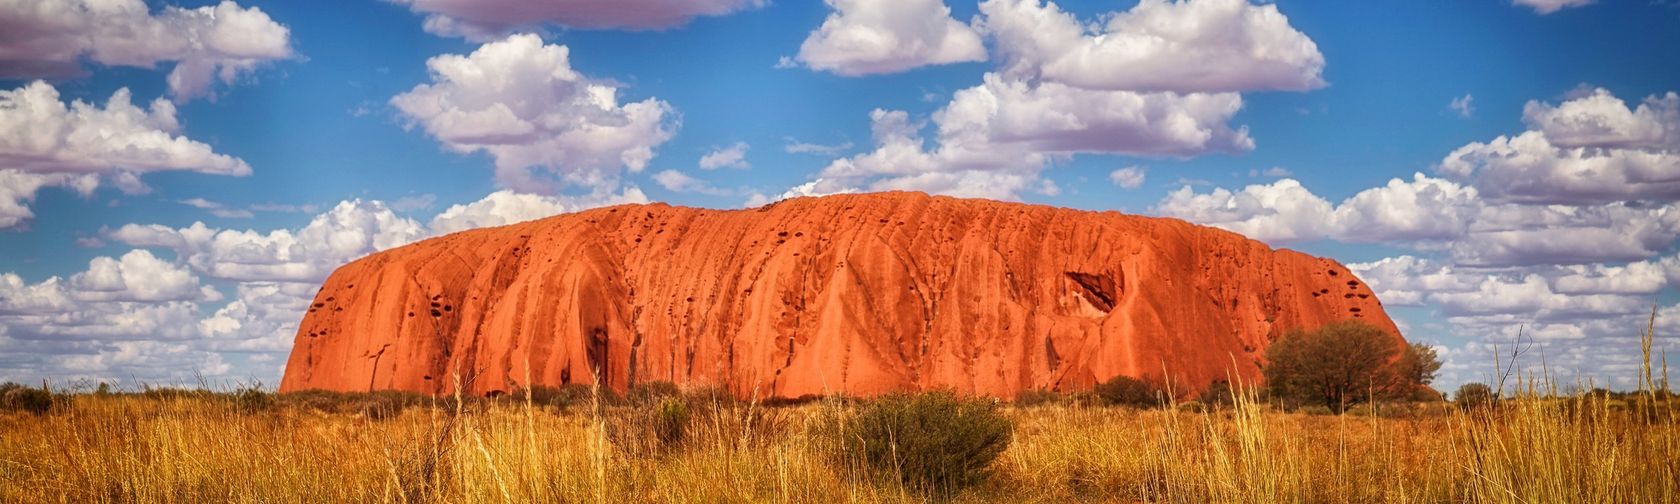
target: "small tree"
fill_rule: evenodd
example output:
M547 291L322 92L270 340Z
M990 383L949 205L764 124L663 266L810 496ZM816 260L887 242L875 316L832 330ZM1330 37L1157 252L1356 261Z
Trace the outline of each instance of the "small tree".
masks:
M1273 396L1293 404L1319 404L1338 414L1349 406L1374 398L1405 398L1421 386L1418 379L1430 365L1428 356L1420 356L1397 342L1396 337L1374 326L1357 321L1343 321L1326 325L1315 331L1291 330L1267 349L1268 364L1263 368L1267 386Z
M1398 365L1403 378L1420 385L1429 385L1435 378L1442 364L1437 352L1432 346L1422 343L1411 343L1407 348Z

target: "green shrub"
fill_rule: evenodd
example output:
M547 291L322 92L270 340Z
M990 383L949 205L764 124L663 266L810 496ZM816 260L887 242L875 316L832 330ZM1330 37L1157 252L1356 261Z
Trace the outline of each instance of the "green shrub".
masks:
M1136 378L1122 375L1114 377L1095 386L1093 391L1105 404L1124 406L1143 409L1159 407L1165 403L1164 394L1159 387L1149 382Z
M655 404L666 398L682 396L682 390L674 383L667 381L653 381L632 385L627 392L625 399L631 402L639 404Z
M354 403L359 394L323 390L305 390L279 394L278 400L282 403L292 407L326 413L350 413L358 405Z
M1453 404L1467 411L1488 407L1492 405L1496 399L1491 387L1485 384L1476 382L1462 384L1453 395Z
M306 390L278 394L276 402L296 408L336 414L358 415L373 420L381 420L397 416L406 408L433 404L445 411L454 411L453 397L433 397L417 393L397 391L353 392L342 392L322 390ZM466 397L467 404L472 405L480 403L481 399Z
M363 394L356 407L357 413L369 420L379 421L399 417L403 411L409 406L409 402L404 400L400 396L388 394Z
M1200 403L1209 408L1230 407L1234 404L1234 391L1228 382L1221 380L1217 380L1212 383L1198 395L1197 400Z
M1409 396L1402 398L1408 402L1426 403L1437 403L1446 401L1445 395L1441 392L1429 386L1421 386L1414 389Z
M241 386L234 391L231 397L236 408L242 412L249 413L270 410L276 403L273 394L263 390L259 384L248 386Z
M742 402L726 389L716 385L692 385L681 395L691 404L703 404L717 406L728 406L737 405Z
M1334 415L1339 413L1326 406L1319 404L1310 404L1294 409L1295 412L1311 415Z
M1062 394L1062 401L1069 406L1084 407L1090 407L1099 406L1104 404L1104 400L1092 390L1082 390L1080 391L1073 391Z
M730 449L739 449L748 447L767 446L785 438L790 426L789 408L768 407L750 402L722 402L690 396L688 402L692 418L690 422L691 428L685 437L685 444Z
M681 444L684 440L690 416L687 404L679 398L667 398L660 401L656 407L653 419L653 430L662 447L675 447Z
M1045 389L1028 389L1018 393L1014 399L1013 404L1018 407L1029 407L1046 405L1056 403L1062 399L1061 395L1053 391Z
M838 442L841 453L847 463L860 464L879 475L894 477L909 487L948 496L989 476L988 467L1012 442L1013 424L1000 414L995 401L987 398L963 399L949 392L930 392L915 395L895 394L882 397L866 404L853 416L841 423Z
M54 397L50 392L44 389L24 386L9 382L0 385L0 410L26 412L37 415L45 414L51 409L54 403Z
M664 397L655 403L633 403L629 408L615 408L607 421L607 435L614 446L632 455L656 455L668 453L681 448L686 440L691 418L689 405L680 397Z
M513 394L516 399L523 401L528 393L532 403L541 406L550 406L562 409L567 409L590 404L595 391L592 386L580 384L568 384L556 387L537 385ZM603 402L612 403L617 401L617 397L611 397L611 390L602 388Z
M1349 407L1344 413L1351 416L1370 417L1394 419L1407 419L1419 417L1420 412L1419 404L1411 401L1397 400L1399 401L1385 401L1369 402Z
M209 390L201 389L191 389L175 387L156 387L146 386L141 393L142 397L153 400L166 401L171 401L205 399L212 398L215 394Z

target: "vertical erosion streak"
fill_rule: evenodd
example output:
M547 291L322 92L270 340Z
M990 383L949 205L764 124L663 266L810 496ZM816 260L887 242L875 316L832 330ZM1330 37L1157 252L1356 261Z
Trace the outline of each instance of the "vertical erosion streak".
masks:
M605 330L600 327L595 327L590 330L587 355L588 362L596 383L611 387L607 380L609 371L608 336Z
M385 343L373 357L373 361L369 375L367 391L371 392L375 390L376 379L379 368L379 363L383 355L391 345Z
M637 361L638 349L641 344L641 337L638 331L634 336L627 358L627 390L634 387L636 383L637 373Z

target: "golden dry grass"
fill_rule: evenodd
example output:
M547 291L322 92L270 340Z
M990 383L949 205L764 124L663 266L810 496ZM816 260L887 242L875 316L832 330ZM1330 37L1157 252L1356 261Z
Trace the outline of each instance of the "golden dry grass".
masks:
M681 447L644 447L621 422L638 417L630 406L560 410L506 400L457 413L446 406L412 408L386 420L355 413L326 413L292 403L250 410L223 396L148 397L132 395L77 395L47 415L0 412L0 502L907 502L925 499L890 480L836 464L816 426L821 418L852 408L836 401L781 409L738 405L703 409L693 417ZM1146 411L1061 404L1004 410L1016 425L1015 441L997 462L988 482L955 496L958 502L1619 502L1680 503L1680 425L1672 408L1637 416L1622 402L1600 399L1535 397L1507 401L1502 408L1467 414L1444 404L1408 406L1393 414L1328 416L1284 413L1251 403L1205 413L1184 408Z

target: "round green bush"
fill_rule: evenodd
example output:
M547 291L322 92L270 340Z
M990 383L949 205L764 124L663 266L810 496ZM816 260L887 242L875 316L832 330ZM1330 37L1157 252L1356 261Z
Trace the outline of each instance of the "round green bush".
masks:
M855 415L844 421L840 442L841 452L851 463L860 464L877 474L892 477L913 488L948 495L980 482L989 476L989 466L1012 442L1013 424L999 412L997 402L988 398L961 398L949 392L930 392L912 395L896 394L885 396L868 403Z
M679 397L665 398L658 404L653 421L653 430L661 446L669 448L678 446L684 441L690 416L688 407L686 402Z
M1460 386L1453 396L1453 404L1467 411L1488 407L1495 403L1496 397L1491 387L1485 384L1471 381Z
M1159 387L1149 382L1128 376L1117 376L1095 386L1093 391L1105 404L1125 406L1136 408L1145 409L1160 407L1165 404L1163 394Z

